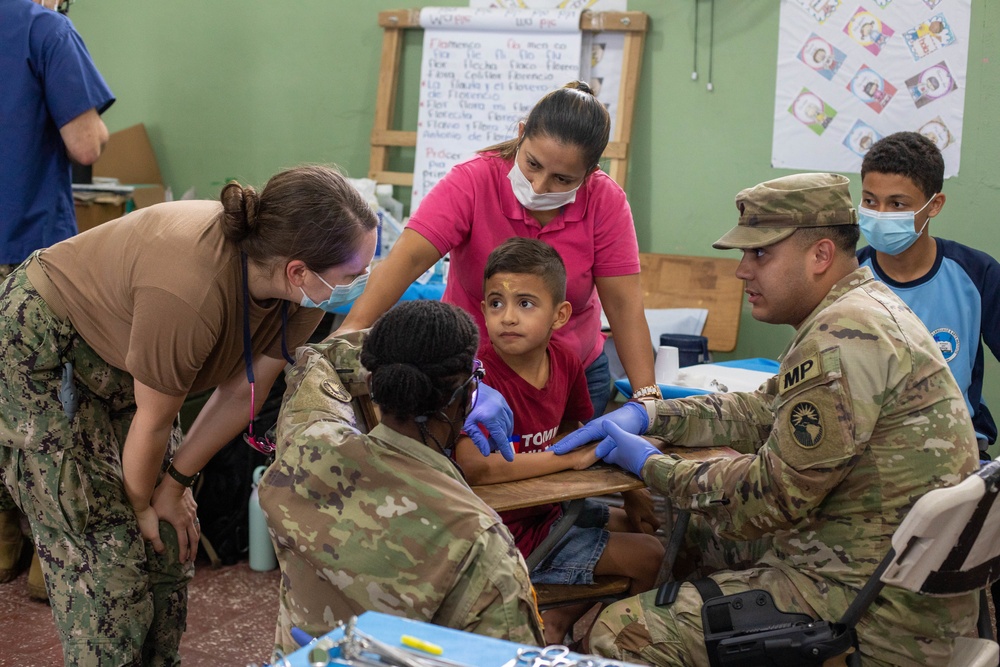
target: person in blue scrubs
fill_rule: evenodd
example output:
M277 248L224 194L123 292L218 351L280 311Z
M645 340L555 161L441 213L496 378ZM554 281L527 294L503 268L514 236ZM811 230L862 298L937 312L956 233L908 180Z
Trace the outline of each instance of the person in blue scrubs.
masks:
M93 164L101 154L109 133L100 116L116 99L93 62L85 44L65 14L70 3L65 0L5 0L0 3L0 133L0 281L12 272L31 252L69 238L77 232L71 182L71 161L84 165ZM26 565L31 542L21 537L20 518L12 499L6 491L0 491L0 583L14 579ZM39 576L39 585L28 588L33 597L46 598Z
M116 100L94 64L83 41L67 17L55 10L55 0L8 0L0 4L0 66L4 74L0 81L0 213L0 265L17 265L36 249L49 246L76 234L76 226L71 184L71 160L83 165L94 164L108 138L108 130L99 116Z

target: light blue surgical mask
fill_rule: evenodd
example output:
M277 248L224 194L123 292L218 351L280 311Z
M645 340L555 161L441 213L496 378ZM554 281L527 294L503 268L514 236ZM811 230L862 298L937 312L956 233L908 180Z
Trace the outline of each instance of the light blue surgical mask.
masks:
M877 251L890 255L897 255L905 251L918 239L925 229L930 218L928 217L920 231L915 231L915 216L926 208L937 195L935 194L918 211L901 211L879 212L858 205L859 226L861 231L870 246Z
M332 291L330 297L321 303L314 303L300 286L303 296L300 304L305 307L322 309L327 312L333 312L336 308L352 302L361 295L365 288L369 274L367 270L362 274L356 277L350 284L333 286L328 283L317 273L314 274Z

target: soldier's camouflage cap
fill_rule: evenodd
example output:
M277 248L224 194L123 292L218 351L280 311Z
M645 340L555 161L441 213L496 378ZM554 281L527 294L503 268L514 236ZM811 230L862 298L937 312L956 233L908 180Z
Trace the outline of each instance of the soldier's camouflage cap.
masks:
M781 177L743 190L736 195L736 205L740 212L739 223L712 245L718 249L753 249L772 245L790 236L799 228L850 225L857 225L857 215L849 190L849 179L840 175L828 173L804 173Z

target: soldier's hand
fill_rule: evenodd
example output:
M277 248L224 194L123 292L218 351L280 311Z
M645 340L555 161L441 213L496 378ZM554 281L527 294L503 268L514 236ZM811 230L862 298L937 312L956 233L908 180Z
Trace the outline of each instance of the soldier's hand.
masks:
M643 438L625 431L616 422L610 421L604 425L608 436L598 445L596 453L607 462L619 466L641 478L641 471L647 459L660 451Z
M156 553L163 553L165 549L164 545L160 538L159 531L159 518L156 512L151 505L142 510L134 510L141 534L143 539L150 543Z
M191 489L172 483L166 483L166 479L154 490L152 506L156 509L158 518L168 522L172 525L177 535L179 553L178 557L180 562L193 561L197 552L197 548L200 537L200 527L197 515L197 504L194 500Z
M514 451L510 439L513 432L513 414L504 397L496 390L486 384L479 384L476 404L465 421L464 428L466 434L473 442L484 456L489 456L492 451L499 451L507 461L513 461ZM485 437L478 425L484 426L490 435Z
M610 441L610 433L605 426L611 422L630 434L643 434L649 426L649 419L646 408L634 402L628 402L618 409L594 419L584 426L566 436L550 448L554 453L562 455L588 443L603 439L601 444ZM596 455L601 456L600 448Z

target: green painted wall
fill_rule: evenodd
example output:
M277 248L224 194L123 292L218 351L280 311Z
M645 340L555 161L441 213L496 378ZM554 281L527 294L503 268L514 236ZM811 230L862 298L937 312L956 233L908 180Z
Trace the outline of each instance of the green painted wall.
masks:
M259 185L278 169L304 162L337 162L355 177L366 174L382 33L375 18L380 10L427 5L464 5L462 0L439 0L429 3L400 0L298 0L290 2L255 0L170 0L164 3L129 0L82 0L72 6L71 16L119 100L104 116L111 131L144 121L152 138L166 182L177 194L194 185L200 197L214 197L224 179L235 177ZM654 252L711 255L711 243L736 221L733 197L740 189L788 172L769 167L778 28L778 0L715 0L714 93L706 90L709 0L629 0L630 9L648 13L652 21L641 72L628 187L641 249ZM945 183L948 204L933 226L933 232L1000 255L1000 230L993 228L1000 206L1000 1L973 0L973 9L961 174ZM793 332L754 322L745 309L736 356L777 356ZM399 107L406 130L415 128L420 41L416 34L408 40ZM1000 414L1000 367L990 358L986 397ZM696 4L699 8L699 82L691 81Z

